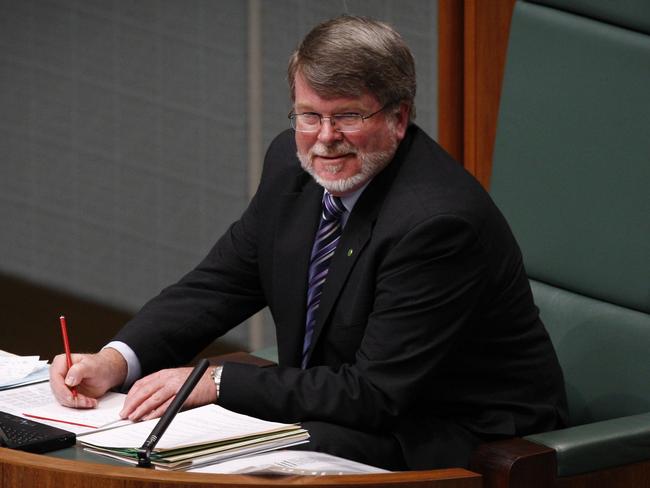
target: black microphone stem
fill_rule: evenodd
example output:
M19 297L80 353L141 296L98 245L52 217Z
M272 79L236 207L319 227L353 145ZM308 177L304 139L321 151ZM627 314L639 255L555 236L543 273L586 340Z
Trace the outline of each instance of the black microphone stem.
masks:
M178 392L166 411L155 426L145 442L137 451L139 467L151 467L150 455L155 446L166 430L173 419L180 410L185 401L194 388L209 365L209 361L204 358L197 365L190 374Z

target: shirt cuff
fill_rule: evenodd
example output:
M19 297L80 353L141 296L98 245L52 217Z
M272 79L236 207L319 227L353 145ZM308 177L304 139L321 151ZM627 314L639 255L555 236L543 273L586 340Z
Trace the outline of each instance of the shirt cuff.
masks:
M102 348L112 348L118 351L124 358L127 364L127 375L125 380L120 389L122 391L127 391L135 381L139 379L141 375L141 365L139 360L135 353L126 343L119 341L112 341Z

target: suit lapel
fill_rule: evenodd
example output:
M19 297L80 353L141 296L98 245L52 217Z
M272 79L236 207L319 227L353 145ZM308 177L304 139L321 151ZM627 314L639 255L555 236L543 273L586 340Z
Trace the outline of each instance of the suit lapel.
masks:
M323 189L310 179L301 192L289 193L281 196L281 206L275 240L274 302L279 305L275 308L278 339L279 359L287 366L299 366L301 362L302 346L304 334L306 307L307 279L311 248L318 225Z

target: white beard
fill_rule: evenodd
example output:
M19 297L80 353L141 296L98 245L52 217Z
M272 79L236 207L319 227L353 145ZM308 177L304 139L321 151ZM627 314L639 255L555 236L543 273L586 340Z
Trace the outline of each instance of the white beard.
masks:
M297 151L297 156L301 163L302 168L310 174L316 182L330 192L336 194L344 194L360 187L374 177L389 164L395 153L398 143L396 140L388 150L367 153L358 151L355 147L344 141L328 146L318 141L306 155ZM350 177L336 180L325 180L318 175L314 169L313 160L315 156L326 156L330 157L343 154L356 154L361 163L361 168L360 172Z

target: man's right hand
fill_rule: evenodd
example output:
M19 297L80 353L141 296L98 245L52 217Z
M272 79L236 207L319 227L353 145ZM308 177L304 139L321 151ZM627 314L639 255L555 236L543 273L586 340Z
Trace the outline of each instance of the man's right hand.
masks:
M119 352L109 347L95 354L72 354L72 365L68 371L65 354L61 354L55 357L50 368L50 387L57 401L63 405L78 408L93 408L97 406L97 399L114 387L121 385L125 380L127 373L127 363ZM76 397L71 393L70 387L76 387L77 393Z

